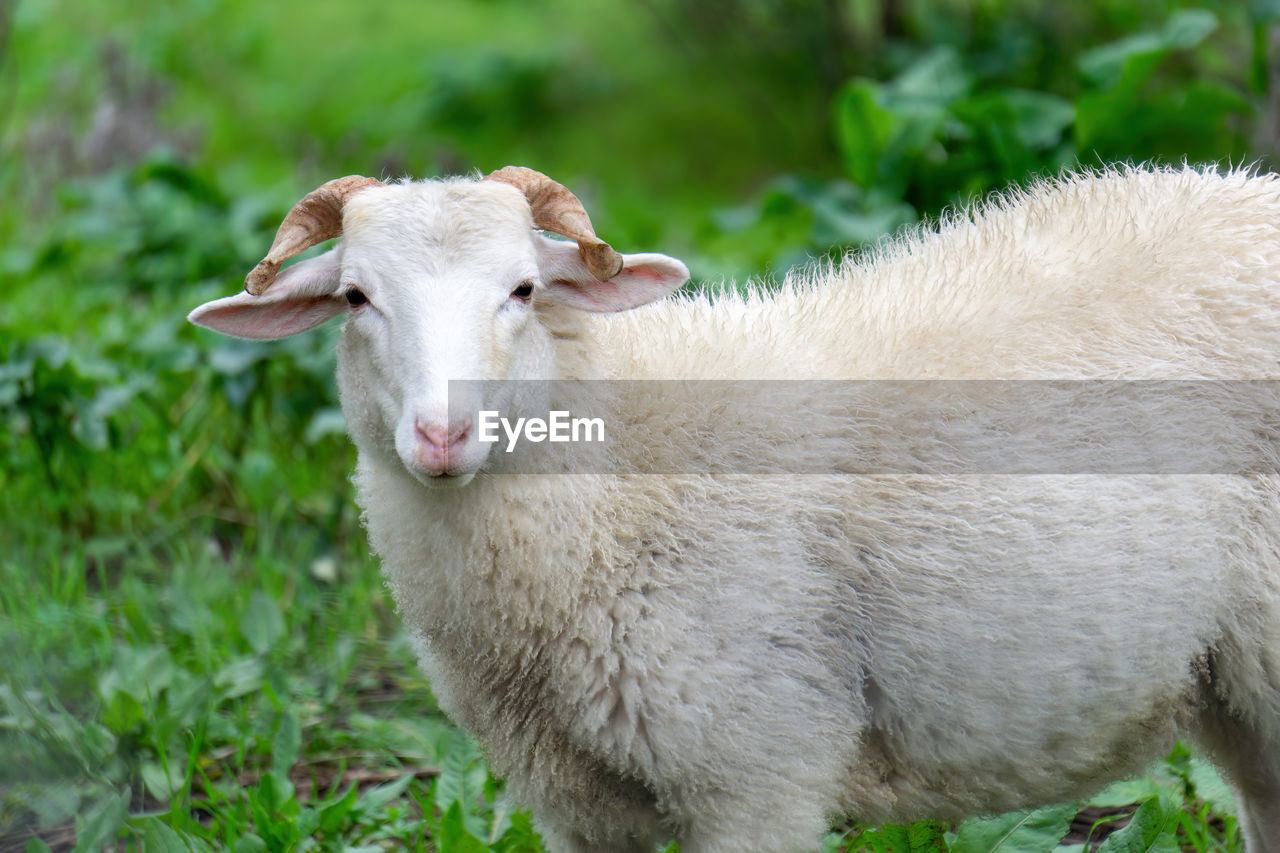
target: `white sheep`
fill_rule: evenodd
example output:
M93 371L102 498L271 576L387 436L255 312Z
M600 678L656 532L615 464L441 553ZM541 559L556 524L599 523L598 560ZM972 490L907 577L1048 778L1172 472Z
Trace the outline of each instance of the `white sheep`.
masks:
M297 205L243 293L196 308L191 321L235 336L280 338L346 313L337 367L343 407L359 456L355 478L370 537L443 709L482 740L491 767L533 811L552 851L641 851L674 836L685 853L810 850L838 816L876 822L990 813L1087 797L1107 781L1140 771L1183 733L1199 742L1237 789L1249 852L1280 851L1280 483L1274 463L1274 423L1248 421L1267 405L1232 402L1205 444L1259 453L1266 464L1247 474L1075 474L954 472L793 474L807 431L775 408L753 415L729 393L711 416L649 394L619 393L607 406L626 436L604 451L611 467L571 476L502 475L508 455L478 438L477 412L519 410L532 383L453 386L448 379L1277 379L1280 366L1280 180L1237 172L1128 169L1043 183L891 242L864 258L799 275L775 291L663 299L687 279L685 266L663 255L619 256L598 240L572 194L538 173L509 167L487 178L387 184L356 177L328 183ZM897 410L856 426L809 386L787 384L825 438L859 441L864 427L886 442L921 429ZM740 473L705 474L701 429L727 423ZM275 275L282 260L341 232L340 246ZM542 236L535 227L572 237L579 245Z

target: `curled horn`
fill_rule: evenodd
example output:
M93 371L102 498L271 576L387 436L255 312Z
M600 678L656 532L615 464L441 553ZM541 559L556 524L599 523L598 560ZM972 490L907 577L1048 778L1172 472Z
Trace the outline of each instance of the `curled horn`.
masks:
M274 281L282 262L321 242L342 235L342 215L344 204L353 193L368 186L381 185L380 180L356 175L352 175L327 182L301 199L286 216L279 228L267 256L252 269L245 281L245 288L250 294L261 295Z
M523 192L531 208L534 223L537 228L556 233L577 241L582 259L592 274L600 281L608 281L622 271L623 257L596 235L584 207L577 197L564 186L541 173L525 167L508 166L487 175L485 179L511 184Z

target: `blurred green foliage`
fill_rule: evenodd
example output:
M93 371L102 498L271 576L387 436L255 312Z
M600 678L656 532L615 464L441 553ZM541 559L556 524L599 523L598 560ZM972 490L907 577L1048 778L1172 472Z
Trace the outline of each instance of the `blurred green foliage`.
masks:
M1272 162L1278 151L1273 33L1280 3L1125 0L1072 5L1038 0L734 0L730 3L473 0L338 2L0 0L0 323L0 845L94 849L121 835L145 850L427 849L537 851L534 829L485 772L477 747L439 716L368 552L346 482L352 463L332 380L334 328L273 344L218 339L184 323L190 307L236 290L294 199L323 180L348 172L418 176L527 163L565 181L586 200L601 232L625 251L662 250L682 257L708 282L780 273L811 257L873 243L900 226L1063 168L1122 160ZM1141 806L1130 831L1198 850L1236 849L1229 800L1209 772L1177 752L1149 781L1106 795ZM983 825L848 828L829 837L826 849L982 849ZM1070 806L995 819L1031 839L1055 834Z

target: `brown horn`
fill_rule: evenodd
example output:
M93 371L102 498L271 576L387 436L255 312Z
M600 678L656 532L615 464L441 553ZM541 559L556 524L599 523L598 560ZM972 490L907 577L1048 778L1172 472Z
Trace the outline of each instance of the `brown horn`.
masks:
M485 179L511 184L523 192L531 208L535 227L571 238L578 243L580 254L591 273L600 281L608 281L622 271L623 257L605 242L597 237L585 209L579 199L565 187L541 173L525 167L508 166L491 173Z
M282 262L324 241L342 235L342 213L345 202L355 192L368 186L381 185L380 180L356 175L352 175L327 182L301 199L286 216L278 230L268 254L246 277L245 288L250 294L261 295L274 281Z

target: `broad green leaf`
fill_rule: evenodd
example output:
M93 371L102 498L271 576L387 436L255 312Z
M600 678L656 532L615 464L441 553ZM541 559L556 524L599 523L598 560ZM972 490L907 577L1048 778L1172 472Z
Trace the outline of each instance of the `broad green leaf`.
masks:
M236 853L266 853L269 848L265 841L258 834L250 833L245 835L241 835L233 845L231 849Z
M990 818L968 820L959 827L951 849L953 853L1050 853L1067 833L1077 810L1076 804L1064 804L1032 811L1014 812Z
M310 838L318 831L320 820L320 810L305 807L300 804L300 808L293 822L297 835L302 838Z
M288 778L278 777L273 771L266 771L256 786L245 790L254 822L254 828L270 849L277 850L293 849L293 845L300 840L303 834L297 820L301 808L296 799L294 787Z
M106 423L102 418L94 416L86 407L77 412L71 424L71 433L84 445L91 450L100 451L105 450L109 444L109 435Z
M176 793L182 790L186 775L185 759L181 762L175 762L171 759L166 773L163 765L159 762L148 761L142 765L141 774L144 785L149 795L161 802L167 801Z
M301 728L296 717L290 709L286 708L282 713L273 741L272 750L272 767L276 774L282 777L287 777L290 769L297 760L301 744Z
M72 350L68 342L61 338L53 336L44 336L33 340L30 344L30 351L35 358L44 361L50 368L57 369L63 366L71 356Z
M36 815L38 828L47 829L69 821L78 813L83 810L83 804L86 799L86 793L82 787L70 782L52 782L41 787L38 796L30 797L30 802L23 804Z
M253 692L261 688L263 681L263 667L260 661L254 658L245 658L229 663L216 673L213 684L220 689L223 698L232 698Z
M209 845L202 840L177 831L166 824L157 816L146 821L143 837L142 853L191 853L191 851L204 851L210 849Z
M141 725L147 714L145 703L149 700L154 702L172 682L175 674L175 666L167 650L157 646L145 646L140 648L122 647L117 649L113 666L99 677L97 689L104 702L102 720L114 733L121 734L133 731Z
M123 689L136 695L156 697L173 682L176 668L169 651L161 646L144 646L139 648L121 647L116 654L117 668Z
M99 419L108 417L114 414L129 403L143 387L154 382L150 377L141 377L135 376L123 384L108 387L100 388L88 406L88 412L91 416Z
M465 822L461 803L454 802L444 814L440 826L439 849L444 853L489 853L489 847L469 831Z
M252 596L244 614L243 633L252 648L260 655L270 652L285 631L285 627L283 617L275 600L265 592L255 591Z
M146 711L143 705L133 694L120 690L112 692L102 708L102 721L113 733L121 735L128 734L140 727L146 716Z
M1214 13L1206 9L1192 9L1180 9L1171 15L1164 28L1162 34L1165 44L1174 49L1183 49L1196 46L1218 28L1218 20Z
M414 778L410 773L389 783L373 788L360 797L358 805L363 812L370 813L375 813L382 809L387 803L401 795L409 786Z
M932 822L918 822L908 826L908 846L910 853L947 853L948 849L945 838L946 830L944 825Z
M894 104L914 100L944 105L953 103L967 94L972 85L972 79L956 49L946 44L934 49L916 61L894 79L888 86Z
M511 825L503 834L493 849L502 853L532 853L543 849L538 836L533 827L530 815L526 812L515 812L511 818ZM662 853L669 853L676 848L673 841Z
M805 202L811 209L813 219L811 241L818 246L849 245L871 242L895 229L916 219L916 213L910 205L881 193L864 191L844 181L835 181L810 194Z
M257 788L258 800L269 813L273 815L278 814L292 816L297 814L299 807L295 795L295 787L287 775L277 774L273 771L267 771L262 777Z
M1119 85L1123 76L1132 76L1141 61L1148 71L1137 76L1143 81L1163 57L1174 50L1196 46L1216 28L1219 21L1213 13L1203 9L1183 9L1172 14L1161 31L1135 34L1085 52L1078 58L1078 67L1087 80L1096 86L1105 89Z
M1087 801L1089 805L1102 808L1113 808L1125 806L1156 796L1167 795L1170 789L1149 777L1139 778L1122 780L1112 783Z
M907 826L888 824L877 828L865 829L854 837L852 849L872 853L904 853L910 850L909 830Z
M487 831L483 818L476 813L483 793L487 772L480 760L480 755L473 741L464 737L455 737L453 748L443 755L439 776L435 783L434 800L437 808L444 814L454 802L462 806L462 817L470 833L483 838Z
M856 183L863 187L871 187L877 183L880 159L887 146L894 124L893 114L879 104L879 84L869 80L854 80L847 84L836 99L836 124L837 136L849 176Z
M820 849L820 853L840 853L846 850L846 842L850 836L850 832L830 832L823 838Z
M846 85L836 100L836 125L837 135L850 179L866 190L880 189L899 201L911 176L912 168L926 150L935 144L950 116L946 102L941 99L894 97L887 87L867 80L856 80Z
M1179 808L1171 803L1167 807L1161 797L1151 797L1143 802L1125 827L1110 835L1099 848L1098 853L1180 853L1175 833Z
M506 832L512 824L512 813L514 809L513 803L504 796L499 796L492 806L492 815L484 841L491 845L497 842Z
M1012 129L1021 143L1030 148L1047 148L1056 145L1062 140L1063 134L1075 119L1075 107L1067 101L1049 93L1010 89L1000 93L1000 97L1009 112Z
M336 835L342 830L350 814L357 803L360 794L358 784L352 783L345 794L324 806L320 811L318 829L327 835Z
M72 853L96 853L115 840L126 818L131 793L127 785L121 792L104 797L84 818L77 817L75 821L76 833L76 843Z

